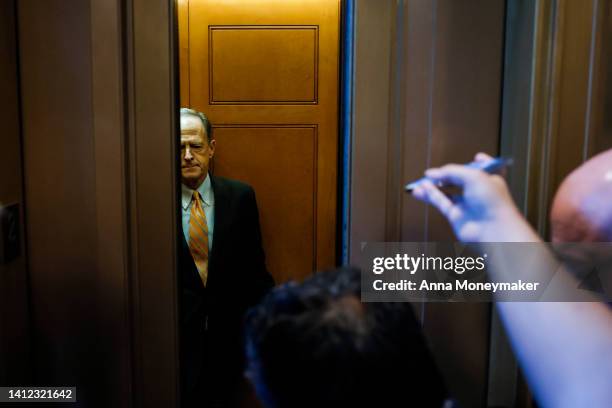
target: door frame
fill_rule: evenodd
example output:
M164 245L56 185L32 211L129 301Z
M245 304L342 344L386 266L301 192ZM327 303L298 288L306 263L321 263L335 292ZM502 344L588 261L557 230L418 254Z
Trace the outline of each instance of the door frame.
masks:
M178 275L177 271L179 175L178 161L179 143L178 33L177 29L176 0L132 0L122 1L92 0L92 39L94 126L97 142L98 183L107 183L116 191L121 191L123 196L111 198L122 214L122 230L103 238L122 241L124 253L121 263L112 265L124 287L124 316L129 339L118 348L130 355L127 391L128 406L141 407L158 406L179 407ZM109 288L108 297L117 296L117 288ZM121 158L120 163L108 166L109 160Z
M177 0L128 0L126 4L125 47L126 80L128 91L126 97L127 157L129 233L131 278L133 366L134 405L139 407L158 406L179 406L178 283L177 248L178 236L179 169L178 165L179 145L179 94Z

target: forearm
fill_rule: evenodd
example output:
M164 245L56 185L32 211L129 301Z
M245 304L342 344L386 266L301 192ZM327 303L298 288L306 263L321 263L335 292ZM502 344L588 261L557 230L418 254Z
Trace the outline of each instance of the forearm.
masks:
M612 388L609 384L612 374L612 314L606 305L591 297L592 302L498 302L497 306L520 364L538 400L544 407L583 406L612 406ZM563 289L573 294L579 283L560 263L522 216L514 209L508 209L503 219L507 221L504 228L485 238L494 242L530 242L523 244L492 244L487 251L489 255L488 270L490 280L498 282L520 279L548 283L554 279L553 297L560 298ZM529 246L519 251L526 256L507 256L508 253L518 253L507 249L511 245Z
M582 296L583 303L547 303L540 297L540 303L506 303L497 301L501 316L519 361L540 403L545 407L584 406L612 406L612 387L609 383L612 376L612 314L605 305L592 298ZM458 238L463 242L480 243L483 253L488 255L487 270L489 279L494 282L507 282L521 280L540 282L545 290L537 295L552 295L552 299L573 299L577 294L578 281L561 266L559 262L521 215L511 198L506 185L500 177L486 175L481 172L458 165L447 165L441 168L428 170L426 174L433 182L425 182L414 190L414 196L435 206L450 222ZM434 186L434 182L462 186L462 198L453 201Z
M546 296L554 300L573 299L569 294L575 294L579 283L564 267L543 242L537 243L509 244L498 245L498 252L489 251L488 273L492 281L506 281L520 279L539 282L547 287L538 302L498 302L497 306L520 364L538 400L544 407L581 406L612 406L612 389L608 384L612 376L612 315L606 305L597 301L595 296L582 298L592 302L545 302ZM528 236L528 231L518 227L513 233L513 237ZM513 245L523 246L517 251L508 250ZM507 252L516 256L503 256Z
M610 312L603 303L520 303L499 302L497 306L520 364L537 399L543 407L572 407L576 406L605 407L612 406L612 388L609 383L612 376L612 323Z
M488 242L492 243L505 242L542 242L540 237L520 213L513 203L508 203L496 212L494 221L485 225L483 232L481 242Z

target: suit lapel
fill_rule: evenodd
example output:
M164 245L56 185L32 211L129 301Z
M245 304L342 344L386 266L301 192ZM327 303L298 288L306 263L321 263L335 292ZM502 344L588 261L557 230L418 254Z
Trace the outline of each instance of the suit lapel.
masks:
M229 220L227 214L228 196L226 187L223 180L211 176L211 184L214 196L214 221L213 242L209 258L209 279L216 274L216 260L219 255L220 248L223 248L224 234L228 229L228 224Z

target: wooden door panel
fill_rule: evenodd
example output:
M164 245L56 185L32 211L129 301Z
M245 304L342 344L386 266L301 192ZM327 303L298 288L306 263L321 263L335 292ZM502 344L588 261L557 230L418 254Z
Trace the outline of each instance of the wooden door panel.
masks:
M318 31L316 26L213 26L209 28L210 104L270 104L316 103L317 87L317 53ZM237 73L248 73L248 75L237 75Z
M180 87L180 101L181 107L190 106L189 89L189 44L188 31L189 11L188 2L180 0L177 12L179 39L179 65Z
M267 264L271 271L275 271L275 278L281 282L296 276L307 276L315 268L316 250L316 207L315 203L316 183L316 126L290 127L274 127L239 125L231 125L213 128L218 147L214 167L215 174L222 174L227 177L245 181L255 189L260 210L263 241L266 245Z
M316 270L334 266L336 262L336 241L339 44L340 0L246 0L238 1L216 0L181 0L179 4L179 16L189 16L179 20L181 61L188 61L188 70L181 69L181 84L188 84L188 97L181 95L181 102L207 114L213 125L213 136L218 140L213 174L245 181L254 187L257 195L268 267L278 283L292 278L301 279Z

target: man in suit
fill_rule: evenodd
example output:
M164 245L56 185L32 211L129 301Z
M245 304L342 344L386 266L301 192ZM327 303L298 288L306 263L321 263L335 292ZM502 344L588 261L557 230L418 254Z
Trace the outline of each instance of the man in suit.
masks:
M242 380L243 366L242 329L244 314L248 308L256 303L275 283L266 269L254 190L244 183L209 175L209 163L214 155L216 142L211 136L211 126L205 115L194 110L183 108L180 112L181 132L182 230L179 266L181 293L180 315L181 327L181 378L183 406L230 407Z

